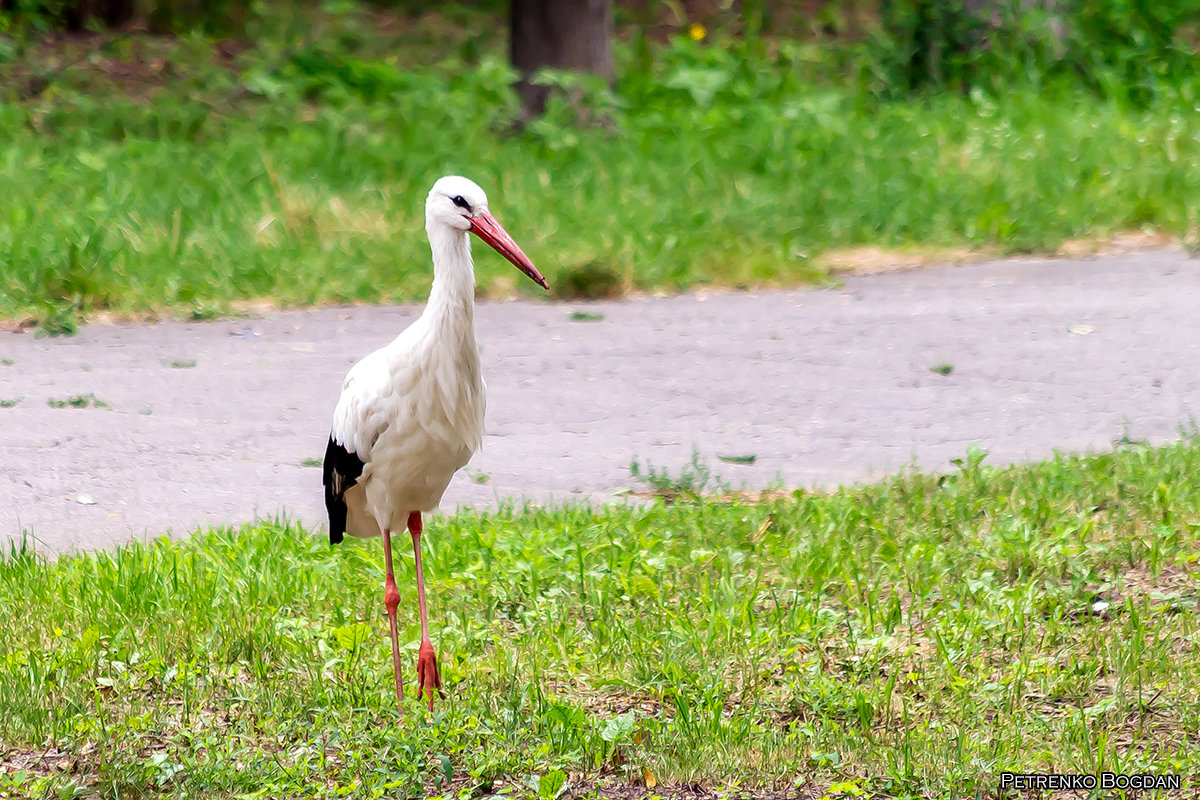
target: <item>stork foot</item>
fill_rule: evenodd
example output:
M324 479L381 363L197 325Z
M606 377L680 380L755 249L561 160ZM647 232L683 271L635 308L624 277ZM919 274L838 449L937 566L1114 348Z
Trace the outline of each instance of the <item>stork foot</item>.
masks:
M428 700L428 707L432 712L434 703L434 691L436 690L438 696L444 699L444 694L437 664L437 659L430 641L426 640L421 643L419 650L417 671L418 675L418 696L425 695Z

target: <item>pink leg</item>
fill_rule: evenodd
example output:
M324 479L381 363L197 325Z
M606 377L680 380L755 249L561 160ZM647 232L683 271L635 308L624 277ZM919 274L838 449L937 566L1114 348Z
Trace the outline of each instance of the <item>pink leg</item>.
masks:
M420 512L412 512L408 519L408 527L412 537L414 550L421 632L418 663L418 678L419 692L427 696L430 711L432 711L434 700L434 689L444 699L437 661L428 632L427 614L420 547L420 538L422 531L422 522Z
M389 617L396 695L400 715L403 716L403 704L404 694L401 673L397 623L397 608L400 600L394 577L391 548L391 531L385 528L382 532L383 537L386 569L385 588L385 603Z

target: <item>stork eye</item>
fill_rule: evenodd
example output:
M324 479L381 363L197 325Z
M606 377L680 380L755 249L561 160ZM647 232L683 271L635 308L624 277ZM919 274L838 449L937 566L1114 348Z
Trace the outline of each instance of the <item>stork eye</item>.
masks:
M451 198L453 203L457 206L466 210L470 211L470 206L468 202L460 195Z

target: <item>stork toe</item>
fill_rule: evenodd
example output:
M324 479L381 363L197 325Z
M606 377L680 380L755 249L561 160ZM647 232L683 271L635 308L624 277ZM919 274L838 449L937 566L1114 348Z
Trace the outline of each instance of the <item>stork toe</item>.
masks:
M425 695L428 699L429 710L433 710L434 696L435 689L440 698L444 699L445 695L442 689L442 684L437 664L437 659L431 643L427 641L422 643L419 650L417 670L418 674L418 695Z

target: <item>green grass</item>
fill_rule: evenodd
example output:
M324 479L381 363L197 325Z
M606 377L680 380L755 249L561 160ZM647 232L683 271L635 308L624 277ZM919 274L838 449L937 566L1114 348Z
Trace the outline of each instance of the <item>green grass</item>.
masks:
M1000 252L1053 250L1063 239L1147 228L1182 237L1195 233L1200 181L1200 133L1186 121L1193 105L1186 90L1161 91L1143 106L1102 98L1071 86L1008 86L994 96L981 91L880 100L842 76L838 49L792 41L677 40L661 46L636 39L618 45L619 80L614 93L568 77L549 76L579 103L559 100L524 133L509 130L515 107L502 41L485 15L466 15L424 34L424 46L397 48L368 26L287 46L267 37L226 67L203 38L125 40L99 61L118 66L165 58L177 77L127 91L114 89L91 64L63 72L43 95L0 103L0 178L7 192L0 220L0 318L35 314L52 331L72 332L74 315L102 309L143 313L170 306L201 319L234 309L240 301L263 298L285 305L422 299L431 281L423 229L423 198L436 176L457 172L476 178L491 195L492 208L564 297L618 294L628 289L675 290L706 283L743 286L821 279L820 254L865 243L891 248L988 247ZM479 278L486 294L541 293L491 254L479 254Z
M51 398L46 402L50 407L59 409L70 408L80 409L92 407L93 408L106 409L111 407L108 403L95 397L93 393L87 393L89 394L72 396L65 398Z
M651 778L659 791L691 782L758 795L799 785L815 797L992 797L999 771L1163 773L1200 781L1200 627L1196 623L1200 442L1187 442L1006 469L989 469L975 450L948 476L906 475L874 485L750 504L731 499L602 509L523 510L433 520L424 550L434 633L449 696L431 717L412 702L403 724L394 715L378 541L329 547L321 535L278 523L200 533L179 543L160 540L49 561L20 546L0 561L0 607L6 611L0 655L0 796L211 797L490 795L605 794ZM400 564L402 640L411 686L418 633L410 562Z

